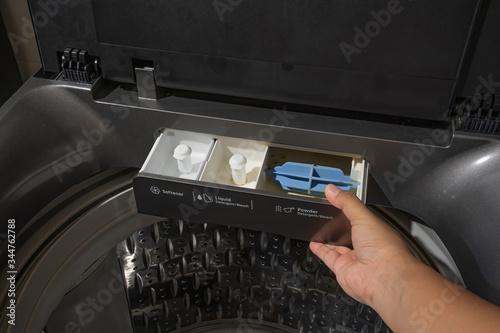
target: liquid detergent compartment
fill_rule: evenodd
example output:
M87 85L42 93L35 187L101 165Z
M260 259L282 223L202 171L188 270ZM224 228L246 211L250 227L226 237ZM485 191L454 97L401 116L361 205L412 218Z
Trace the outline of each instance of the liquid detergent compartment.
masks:
M203 181L222 185L235 186L253 189L257 188L262 169L267 152L268 146L258 141L246 140L217 136L215 144L201 176L200 180Z

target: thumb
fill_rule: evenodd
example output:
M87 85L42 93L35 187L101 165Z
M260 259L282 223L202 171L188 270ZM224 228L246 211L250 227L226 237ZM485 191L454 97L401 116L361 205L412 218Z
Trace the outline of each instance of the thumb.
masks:
M374 216L356 196L350 192L344 191L332 184L330 184L325 188L325 193L328 200L332 205L341 210L351 222L353 226L361 222L374 217Z

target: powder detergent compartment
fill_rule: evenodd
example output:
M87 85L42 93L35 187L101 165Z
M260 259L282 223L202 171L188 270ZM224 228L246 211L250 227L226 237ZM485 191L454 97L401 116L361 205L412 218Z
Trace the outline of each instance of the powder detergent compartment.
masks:
M348 191L352 188L357 188L359 183L352 181L351 176L345 176L342 170L335 168L301 163L287 162L281 166L275 167L274 171L270 170L266 170L266 174L273 177L275 181L279 182L284 190L310 194L321 196L325 196L325 189L328 184L334 184L344 191Z

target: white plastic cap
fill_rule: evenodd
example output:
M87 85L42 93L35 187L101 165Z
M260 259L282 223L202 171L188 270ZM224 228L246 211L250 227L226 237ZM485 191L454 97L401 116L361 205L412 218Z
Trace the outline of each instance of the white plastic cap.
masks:
M192 151L192 150L189 146L184 144L181 144L177 146L174 151L173 157L178 160L183 160L187 157L191 155Z
M229 162L231 169L235 169L236 170L241 169L245 167L247 163L247 160L243 155L239 154L235 154L230 158Z

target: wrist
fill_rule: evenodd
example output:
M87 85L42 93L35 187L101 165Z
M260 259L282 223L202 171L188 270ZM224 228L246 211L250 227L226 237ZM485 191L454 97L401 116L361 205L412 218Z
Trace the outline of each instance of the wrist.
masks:
M411 290L411 286L413 278L421 276L423 272L430 268L412 256L398 256L392 260L385 262L381 265L382 269L377 270L377 273L374 277L374 286L373 291L368 299L368 305L381 315L385 312L389 312L400 306L403 299L405 299L404 294Z

